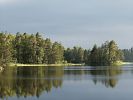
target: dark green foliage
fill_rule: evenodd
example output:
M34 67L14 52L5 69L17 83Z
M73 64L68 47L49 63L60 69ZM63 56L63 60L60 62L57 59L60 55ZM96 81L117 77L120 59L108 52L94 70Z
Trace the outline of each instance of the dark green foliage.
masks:
M64 54L65 60L69 63L83 63L84 61L84 49L80 47L73 47L73 49L67 48L67 50L65 50Z
M85 50L80 47L73 47L73 49L68 48L68 49L65 50L64 57L67 62L68 60L68 63L84 63L88 65L94 65L92 66L103 65L111 65L117 62L118 61L124 60L123 59L123 52L119 49L118 48L118 47L115 42L116 41L111 40L113 41L108 42L110 41L106 41L104 44L103 43L101 47L96 46L98 45L93 45L95 46L91 49L93 50L86 50L85 48Z
M69 63L71 63L73 59L73 54L72 49L68 48L66 48L68 49L64 51L64 56L65 60Z
M97 47L95 44L91 52L89 59L90 61L89 60L90 65L111 65L117 62L118 61L124 60L123 59L123 54L121 50L119 49L118 48L118 47L115 42L116 41L111 40L113 41L108 42L108 41L104 43L101 47Z
M133 47L129 49L124 49L122 50L124 54L124 61L131 62L133 62Z
M73 47L72 49L68 48L65 50L61 43L56 42L52 43L50 39L46 38L47 39L42 38L42 37L38 32L35 34L30 34L24 33L22 34L18 32L16 35L13 35L5 33L0 33L0 63L8 63L13 62L13 63L32 64L58 64L66 62L71 63L84 63L88 65L110 65L114 63L123 59L123 53L124 51L124 54L125 58L130 60L133 59L129 56L133 55L133 50L125 50L121 51L116 44L115 41L109 41L111 42L106 41L101 47L99 47L96 45L91 49L93 50L87 50L80 47Z
M12 44L13 36L9 34L0 33L0 64L4 64L8 63L12 61L13 53L13 48Z
M90 65L98 65L100 61L100 55L99 57L100 51L100 49L96 47L98 46L96 45L95 44L91 51L89 58L90 58L90 62L89 60Z
M60 43L56 42L54 42L52 46L52 56L51 54L52 59L51 57L52 62L50 63L58 64L62 63L64 59L64 55L63 57L64 53L64 48Z
M88 65L89 65L90 61L90 56L89 58L91 51L90 50L86 50L85 48L84 53L84 63Z
M14 48L16 52L16 58L18 63L34 63L38 64L42 63L44 53L43 48L43 44L44 46L43 40L39 34L40 33L38 33L34 35L33 34L29 35L27 33L21 34L17 33L15 39Z
M44 49L43 47L44 50L43 63L50 64L52 63L52 44L51 40L47 38L48 39L44 40Z
M26 33L20 34L19 32L15 34L17 35L16 36L8 34L2 33L0 33L0 62L3 63L7 63L11 62L27 64L43 64L43 63L47 64L62 63L64 60L64 47L59 43L58 42L52 43L50 39L46 39L46 40L42 38L42 37L38 32L34 35L35 34L31 34L31 35Z

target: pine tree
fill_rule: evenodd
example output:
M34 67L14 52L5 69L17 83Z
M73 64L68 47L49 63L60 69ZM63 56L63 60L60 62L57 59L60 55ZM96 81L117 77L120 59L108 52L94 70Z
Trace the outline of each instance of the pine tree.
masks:
M48 39L44 40L44 48L43 46L44 52L43 59L43 63L47 64L51 64L52 63L51 58L52 60L52 44L51 40L47 38Z
M52 46L52 63L55 64L62 63L64 59L64 48L60 43L56 42L54 42Z
M97 64L98 62L98 49L96 44L95 44L92 49L91 51L90 58L90 65L99 65Z
M11 35L3 33L0 33L0 63L2 64L6 64L12 61L12 59L13 53L12 55L13 51L12 43L12 39Z

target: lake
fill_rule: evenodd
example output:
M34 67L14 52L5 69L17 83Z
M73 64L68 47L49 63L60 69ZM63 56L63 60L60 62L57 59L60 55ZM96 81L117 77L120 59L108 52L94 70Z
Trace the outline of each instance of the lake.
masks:
M62 100L133 100L133 65L125 65L119 67L113 66L115 67L110 67L106 66L102 67L96 66L98 67L84 66L54 67L26 67L10 68L6 68L4 71L0 72L0 97L1 99L14 100Z

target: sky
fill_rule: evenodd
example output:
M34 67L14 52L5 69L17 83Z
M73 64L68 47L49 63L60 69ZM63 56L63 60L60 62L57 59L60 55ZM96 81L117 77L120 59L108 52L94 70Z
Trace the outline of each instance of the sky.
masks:
M0 0L0 31L6 31L11 33L22 32L34 33L39 32L45 37L51 38L54 41L58 41L62 43L65 47L81 46L84 48L91 48L94 44L98 44L99 45L103 43L107 40L115 40L120 48L129 48L133 46L133 0Z

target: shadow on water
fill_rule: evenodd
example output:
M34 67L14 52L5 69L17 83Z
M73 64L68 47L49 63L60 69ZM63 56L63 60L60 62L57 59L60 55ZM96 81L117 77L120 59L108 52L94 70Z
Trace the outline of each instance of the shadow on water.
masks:
M47 93L51 91L52 91L53 88L61 88L63 84L63 81L67 81L71 80L75 81L75 79L78 80L92 80L96 85L99 83L101 83L107 87L109 87L114 88L116 85L118 81L119 77L124 71L121 67L94 67L84 66L82 67L25 67L11 68L7 68L3 71L0 74L0 98L11 97L13 96L22 97L34 96L39 97L42 93L47 92Z

